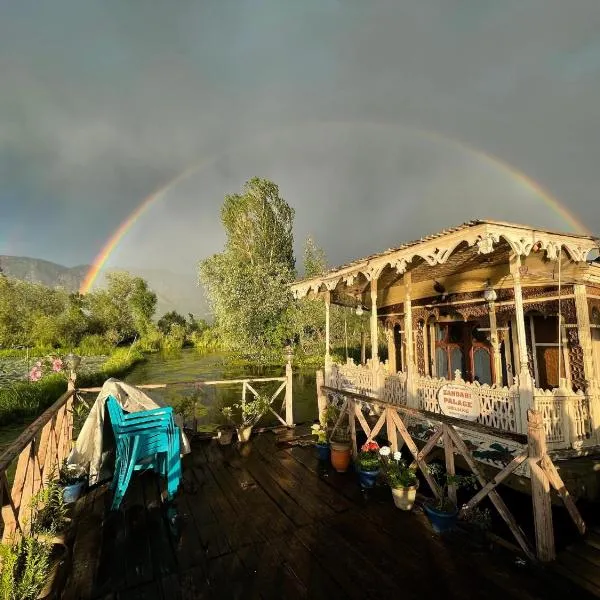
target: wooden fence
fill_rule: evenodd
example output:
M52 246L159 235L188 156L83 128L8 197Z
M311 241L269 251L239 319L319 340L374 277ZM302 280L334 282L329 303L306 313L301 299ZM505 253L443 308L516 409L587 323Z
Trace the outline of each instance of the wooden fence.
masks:
M3 528L2 535L2 542L8 541L16 534L26 533L31 521L31 498L39 492L47 480L53 475L57 476L62 463L71 450L73 423L73 412L72 407L75 390L71 389L64 394L48 409L24 430L20 436L8 447L0 457L0 482L1 516ZM11 487L7 474L14 466L16 460L16 469Z
M339 417L333 428L332 435L347 415L353 454L357 454L356 420L370 442L386 427L387 438L394 453L404 442L414 459L411 467L419 469L437 499L441 498L441 491L427 465L427 458L435 446L442 444L444 452L446 470L449 475L455 475L455 454L460 454L480 484L480 490L459 509L461 517L478 505L487 496L509 528L520 547L527 557L550 562L556 558L550 494L552 487L558 493L580 533L585 534L586 526L573 500L546 450L546 439L542 414L533 410L528 411L528 426L527 435L506 432L479 424L465 421L443 415L405 406L395 406L377 400L369 396L322 385L323 376L319 373L317 380L320 409L324 408L327 400L340 399L342 403ZM475 430L522 444L522 450L501 470L491 480L486 480L473 455L457 431L457 427L463 430ZM530 471L532 503L535 528L535 545L531 544L497 490L498 485L526 461ZM419 451L405 421L411 417L438 423L425 444ZM363 405L380 414L372 428L368 423L362 409ZM450 485L448 489L449 498L456 503L457 494L455 487Z

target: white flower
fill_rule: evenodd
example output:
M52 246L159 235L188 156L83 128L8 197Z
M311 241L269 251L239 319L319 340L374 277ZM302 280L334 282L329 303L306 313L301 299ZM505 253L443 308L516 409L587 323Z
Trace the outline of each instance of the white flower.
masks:
M384 446L380 448L379 452L381 456L387 456L389 455L391 451L389 447L388 446Z
M400 461L402 458L401 452L397 451L396 451L393 456L393 459L396 461Z
M311 427L312 431L316 431L320 430L320 425L318 424L313 424Z

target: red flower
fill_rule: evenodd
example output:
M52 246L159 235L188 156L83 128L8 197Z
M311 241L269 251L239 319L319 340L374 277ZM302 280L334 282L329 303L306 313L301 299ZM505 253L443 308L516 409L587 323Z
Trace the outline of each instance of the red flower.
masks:
M379 446L376 441L372 441L365 443L360 449L364 452L378 452L379 450Z

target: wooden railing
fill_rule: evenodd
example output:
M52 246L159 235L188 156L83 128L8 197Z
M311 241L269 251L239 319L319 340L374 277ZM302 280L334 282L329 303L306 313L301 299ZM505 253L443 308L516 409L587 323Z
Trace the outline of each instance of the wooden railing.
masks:
M2 531L2 542L6 542L16 535L27 533L31 520L31 500L39 491L51 476L58 476L58 472L63 461L68 455L72 447L73 414L72 407L75 390L71 389L64 394L48 409L24 430L21 434L0 456L0 487ZM16 469L10 486L8 474L15 466L16 460Z
M529 408L539 411L542 415L547 444L552 451L578 449L596 445L600 442L594 433L592 404L600 400L589 393L568 391L558 388L551 390L533 389L533 405L522 402L520 389L517 379L511 386L491 385L468 382L457 377L452 381L469 389L478 399L480 413L477 419L478 423L506 432L527 434L526 414ZM402 405L440 414L438 394L441 387L451 382L447 379L421 375L413 376L413 381L409 382L405 372L391 373L386 363L358 365L350 360L345 364L330 363L325 375L325 384L336 389L345 390L370 396L391 405ZM412 395L407 392L411 382Z
M586 526L572 498L547 452L543 416L537 411L529 410L527 435L510 433L482 425L431 412L404 406L392 406L366 395L342 390L322 385L319 390L321 396L319 408L323 407L323 394L328 402L341 401L339 417L333 427L332 436L347 415L353 454L357 454L356 420L367 437L367 441L372 441L386 425L387 438L394 453L405 443L413 458L412 467L420 470L436 499L441 499L441 491L427 465L427 458L436 446L443 446L446 472L451 475L455 475L455 454L461 455L481 486L479 491L459 509L462 517L488 497L509 528L524 554L531 559L550 561L555 559L555 550L550 491L553 487L562 499L573 521L581 534L585 534ZM528 468L530 473L533 512L535 525L535 554L523 531L495 488L522 465ZM486 480L471 451L458 432L467 429L503 439L520 446L520 450L491 480ZM437 423L419 451L407 424L411 418ZM365 405L371 413L380 413L377 420L371 428L362 410ZM448 490L449 498L456 503L456 489L450 484Z

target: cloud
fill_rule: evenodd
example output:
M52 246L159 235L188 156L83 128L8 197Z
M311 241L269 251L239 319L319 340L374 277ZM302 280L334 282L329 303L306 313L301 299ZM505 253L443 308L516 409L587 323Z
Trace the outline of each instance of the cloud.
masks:
M116 228L143 199L195 163L204 167L167 196L132 231L119 251L127 263L194 261L219 249L219 208L224 194L237 191L251 175L273 176L297 210L298 238L311 230L338 263L482 213L510 220L564 224L532 195L463 145L495 155L538 180L593 229L600 230L597 157L600 153L598 53L594 38L600 24L600 11L595 1L532 0L497 3L457 0L285 2L276 1L218 0L144 3L6 0L0 25L0 202L5 217L0 224L0 251L42 256L70 264L89 262ZM147 239L162 235L163 251L156 257ZM414 131L438 132L438 142ZM444 138L460 140L461 144L440 142Z

